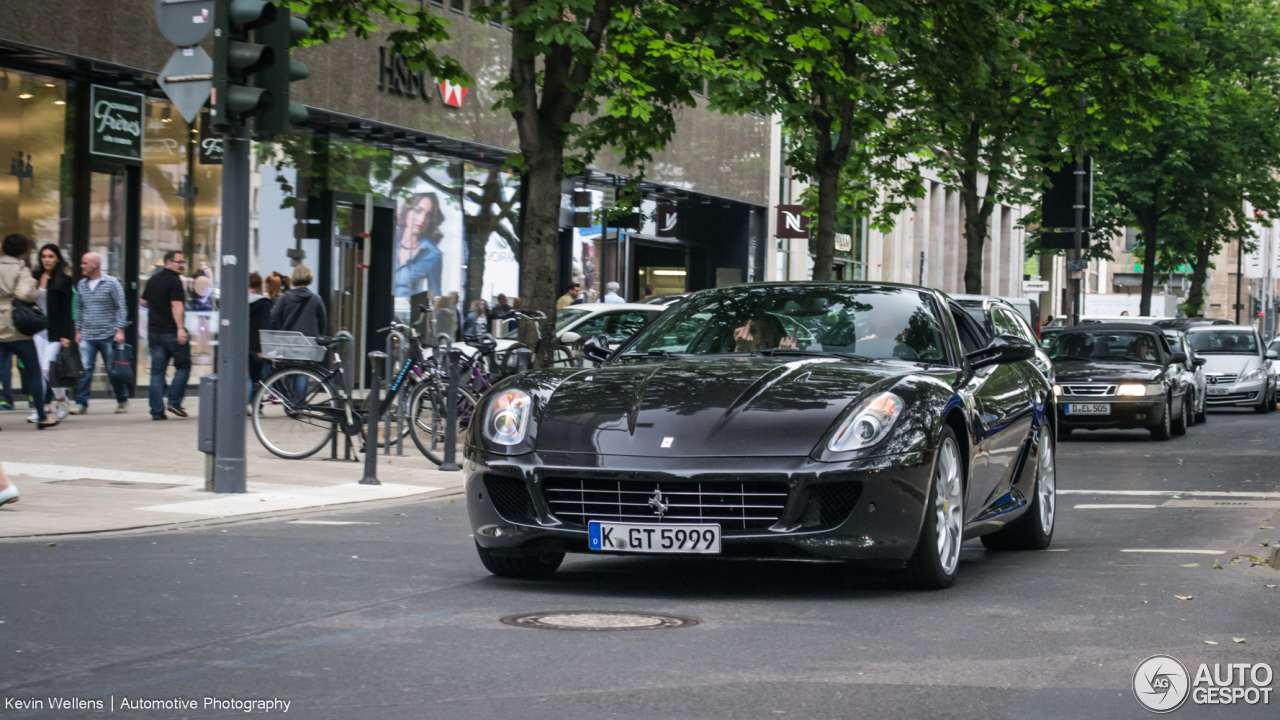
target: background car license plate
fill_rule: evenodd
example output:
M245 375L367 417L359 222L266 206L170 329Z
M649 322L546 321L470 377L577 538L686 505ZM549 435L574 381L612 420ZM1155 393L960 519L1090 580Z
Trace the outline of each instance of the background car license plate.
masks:
M1067 405L1067 414L1079 414L1110 415L1110 404L1071 404Z
M715 524L636 524L589 521L589 547L593 550L656 553L689 554L719 554L721 550L721 527Z
M1212 387L1208 388L1208 395L1224 395L1229 393L1229 388L1223 387Z

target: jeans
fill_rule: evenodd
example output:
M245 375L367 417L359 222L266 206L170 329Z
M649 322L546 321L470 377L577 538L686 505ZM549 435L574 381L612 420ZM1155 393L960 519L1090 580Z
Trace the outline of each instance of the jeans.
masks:
M181 407L184 398L192 364L189 344L178 344L177 334L150 334L148 338L151 362L150 377L150 409L152 417L164 417L166 404L165 377L169 360L173 360L175 372L167 394L167 407Z
M39 360L35 345L31 339L8 342L0 342L0 350L16 356L22 367L23 382L30 396L35 402L35 407L40 422L44 422L46 418L43 400L44 394L44 387L41 375Z
M251 355L249 359L248 378L247 383L248 401L252 402L253 395L256 385L264 380L270 374L271 366L269 362L259 357Z
M108 380L115 394L118 403L125 403L128 399L128 387L110 381L110 370L114 357L114 343L112 338L105 339L93 340L83 339L79 346L82 363L86 372L85 376L80 382L75 399L76 403L82 407L88 407L89 403L96 358L99 354L102 356L105 368L108 372Z

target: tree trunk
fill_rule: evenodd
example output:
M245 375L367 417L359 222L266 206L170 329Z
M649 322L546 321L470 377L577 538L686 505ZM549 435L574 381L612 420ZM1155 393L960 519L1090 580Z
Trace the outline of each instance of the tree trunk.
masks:
M815 242L815 262L812 280L820 282L829 282L833 279L835 230L838 196L839 167L829 161L819 163L818 202L818 212Z
M1205 290L1210 262L1210 254L1212 243L1197 243L1197 250L1192 266L1191 282L1186 301L1186 313L1188 317L1204 316Z
M1154 208L1150 208L1138 217L1143 233L1143 272L1141 289L1140 316L1151 316L1151 300L1153 294L1157 253L1157 233L1158 225Z
M524 213L520 275L520 294L522 311L528 313L542 312L552 323L555 319L558 284L558 259L560 192L563 169L561 152L545 152L534 154L526 152L525 157L528 164L528 195ZM539 332L535 322L521 322L519 340L532 348L537 347ZM538 368L549 365L553 357L551 348L543 348L544 352L535 358ZM558 137L547 142L558 147ZM552 128L550 132L558 136L559 128Z
M978 190L978 174L979 160L982 149L982 129L980 121L975 121L970 124L963 151L964 169L959 172L961 191L961 201L965 209L964 233L967 253L964 277L966 294L983 294L983 264L989 224L994 204L988 197L980 196ZM1003 138L997 137L991 141L991 162L986 195L992 196L994 187L1000 181Z

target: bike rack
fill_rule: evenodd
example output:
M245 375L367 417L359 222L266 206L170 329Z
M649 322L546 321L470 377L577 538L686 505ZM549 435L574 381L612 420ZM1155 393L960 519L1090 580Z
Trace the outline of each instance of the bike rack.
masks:
M350 332L343 330L335 334L334 338L345 338L347 342L345 343L344 378L346 396L351 399L353 391L354 353L354 337ZM355 448L350 435L340 432L335 434L331 442L331 454L328 460L335 461L358 462L353 456ZM342 435L344 442L343 458L338 459L338 435Z

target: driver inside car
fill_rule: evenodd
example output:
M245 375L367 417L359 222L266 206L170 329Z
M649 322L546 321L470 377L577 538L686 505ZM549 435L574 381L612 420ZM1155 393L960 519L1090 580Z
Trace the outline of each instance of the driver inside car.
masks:
M734 338L737 352L752 352L771 349L795 349L799 346L796 337L787 335L780 321L771 315L763 314L755 317L742 326L735 329Z
M1152 350L1149 339L1143 336L1140 336L1129 345L1127 353L1130 357L1140 361L1151 362L1155 362L1157 358Z
M871 313L867 320L866 333L858 338L855 352L866 357L885 359L886 358L902 358L909 359L915 356L914 351L902 344L906 334L905 323L900 323L887 313Z

